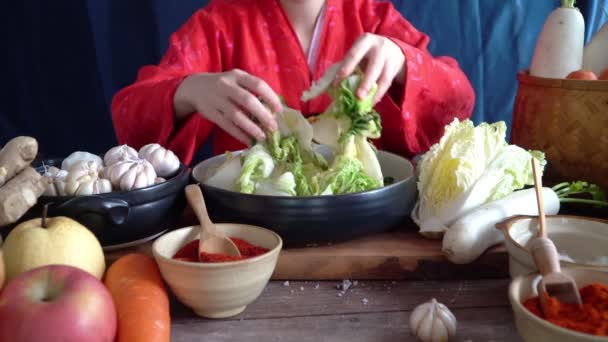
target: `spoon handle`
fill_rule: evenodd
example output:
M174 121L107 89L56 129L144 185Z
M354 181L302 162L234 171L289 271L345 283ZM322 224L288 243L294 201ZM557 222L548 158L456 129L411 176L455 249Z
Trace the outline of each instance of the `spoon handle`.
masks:
M199 221L202 227L202 231L206 231L209 233L215 232L215 226L210 219L208 213L203 197L202 192L200 188L197 184L191 184L185 187L185 191L188 201Z
M539 237L546 237L546 222L544 210L544 203L542 189L542 178L540 169L540 165L537 159L533 157L532 160L532 166L534 178L535 189L537 200L539 219Z

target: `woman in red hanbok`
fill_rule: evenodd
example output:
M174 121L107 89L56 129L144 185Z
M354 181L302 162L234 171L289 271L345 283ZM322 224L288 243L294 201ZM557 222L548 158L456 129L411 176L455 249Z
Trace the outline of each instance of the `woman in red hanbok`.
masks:
M382 136L375 144L380 148L409 157L425 151L442 136L444 126L455 118L464 119L471 115L475 102L473 90L466 76L451 57L433 57L427 49L430 38L417 30L387 1L361 0L212 0L210 4L199 10L171 37L168 50L158 65L142 67L135 83L117 93L112 104L113 121L119 143L138 148L148 143L156 142L174 151L184 163L189 164L196 150L212 135L215 154L244 148L251 139L264 139L264 131L277 128L271 111L281 109L280 95L288 106L300 110L306 116L323 112L331 100L326 94L304 103L300 100L302 93L334 63L342 62L336 81L349 75L358 66L362 67L364 77L357 96L364 97L375 81L378 85L375 109L380 113L383 127Z

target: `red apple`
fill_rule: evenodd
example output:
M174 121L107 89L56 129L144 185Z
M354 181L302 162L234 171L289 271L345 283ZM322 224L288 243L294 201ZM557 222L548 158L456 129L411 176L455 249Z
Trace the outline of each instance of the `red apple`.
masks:
M48 342L61 341L65 342L78 341L97 342L114 341L117 329L117 316L114 304L110 293L100 281L89 273L72 266L62 265L49 265L36 268L21 274L8 283L0 294L0 342L12 341L17 342L43 341Z

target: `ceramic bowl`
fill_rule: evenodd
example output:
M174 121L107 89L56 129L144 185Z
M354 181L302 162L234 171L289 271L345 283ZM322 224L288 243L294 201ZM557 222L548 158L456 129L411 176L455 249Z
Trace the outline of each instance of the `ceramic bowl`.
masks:
M207 184L208 179L226 159L226 155L219 155L199 163L192 171L193 182L200 183L208 207L209 213L214 222L233 222L263 226L277 232L282 238L286 246L299 247L314 244L336 243L383 232L399 227L407 218L412 211L417 195L415 167L412 162L398 155L379 150L378 159L384 176L394 179L392 183L374 190L340 195L324 196L269 196L236 192ZM316 149L329 161L333 157L331 151L325 146L320 146ZM232 152L236 158L243 151Z
M525 308L522 303L527 299L538 295L536 288L541 278L539 274L536 273L517 277L511 282L509 289L509 298L514 314L515 324L519 334L525 342L608 342L608 337L603 337L586 334L560 327L549 322L535 315ZM581 268L562 268L563 272L568 274L573 277L576 282L578 287L581 288L591 283L597 282L608 284L608 272Z
M261 294L269 280L275 268L282 245L282 240L277 234L267 229L255 226L240 224L217 224L217 228L223 231L227 236L239 238L258 246L268 248L269 252L259 256L239 261L216 263L198 263L173 260L172 258L181 247L199 237L199 226L192 226L178 229L165 234L158 238L154 243L152 248L162 276L179 301L193 310L197 315L207 318L222 318L234 316L240 313Z
M599 270L608 271L608 221L585 217L561 215L547 216L547 234L553 240L561 256L561 267L582 267ZM509 270L512 278L538 271L533 259L526 247L529 240L537 234L538 221L536 217L528 216L516 216L498 225L505 233L505 245L509 254ZM600 265L597 261L603 261L604 265ZM564 259L565 256L569 257L570 261ZM605 260L596 260L600 258Z

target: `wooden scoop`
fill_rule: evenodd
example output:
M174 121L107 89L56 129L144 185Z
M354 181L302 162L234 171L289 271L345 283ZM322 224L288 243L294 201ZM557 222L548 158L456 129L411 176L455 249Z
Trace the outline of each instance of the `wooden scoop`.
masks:
M542 278L537 287L541 306L544 313L548 312L547 303L547 295L554 297L562 303L570 303L582 305L580 295L574 279L568 275L561 272L559 257L557 250L552 240L548 238L546 230L546 223L544 211L544 205L542 193L542 182L540 172L540 166L538 160L532 157L532 162L539 216L539 231L538 236L531 241L529 245L529 249L542 276Z
M240 253L237 247L232 240L227 237L223 232L217 229L215 225L210 219L207 211L202 192L198 184L191 184L185 187L186 196L189 204L194 211L199 221L200 228L199 253L199 259L201 252L217 254L223 254L233 256L240 256Z

